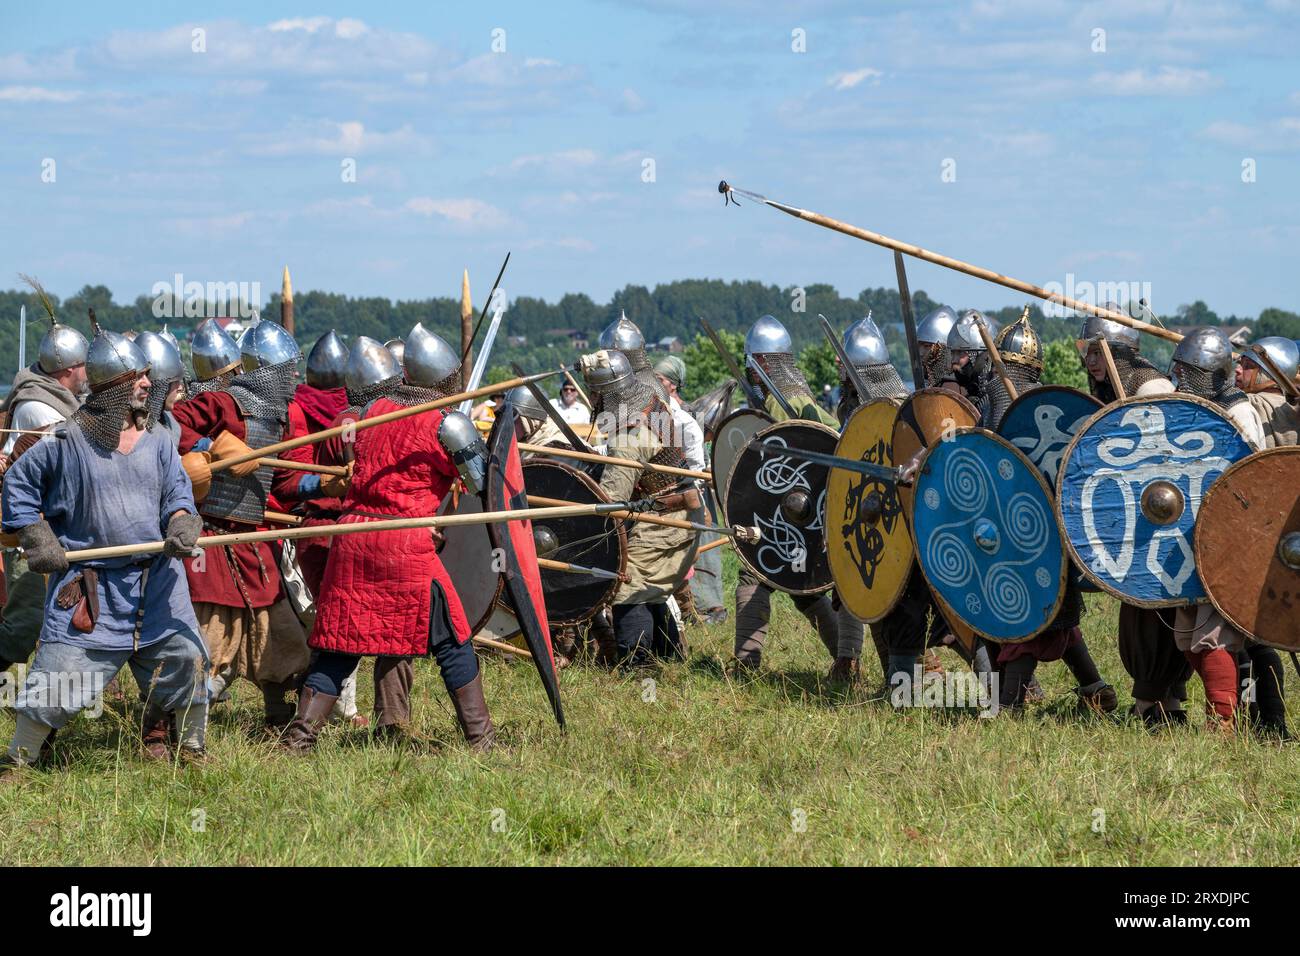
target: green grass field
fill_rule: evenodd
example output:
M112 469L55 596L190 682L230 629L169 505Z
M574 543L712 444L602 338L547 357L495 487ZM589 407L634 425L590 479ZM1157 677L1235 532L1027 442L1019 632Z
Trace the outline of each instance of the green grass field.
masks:
M822 680L830 661L802 618L782 596L775 603L764 672L740 681L727 676L732 625L692 630L690 662L621 677L583 665L565 670L562 683L570 731L558 733L531 665L485 661L484 677L501 744L490 756L473 756L460 743L443 686L431 662L418 662L414 709L422 744L401 748L370 745L365 732L331 727L312 758L288 758L260 738L260 697L250 685L238 686L235 704L216 711L208 737L212 761L203 767L159 766L139 760L124 718L79 719L58 738L61 768L28 773L0 790L0 861L8 865L86 864L840 864L1057 865L1294 864L1299 860L1300 748L1216 736L1200 729L1200 683L1193 680L1193 727L1153 736L1126 718L1088 719L1075 716L1069 674L1060 662L1039 667L1048 700L1020 717L922 710L898 714L868 690L881 680L869 641L864 659L866 689L835 691ZM1085 633L1104 674L1120 691L1122 713L1131 701L1113 639L1114 603L1091 597ZM360 692L363 709L371 703L366 666ZM0 734L7 741L14 719L0 714ZM943 651L946 666L960 667L957 657Z

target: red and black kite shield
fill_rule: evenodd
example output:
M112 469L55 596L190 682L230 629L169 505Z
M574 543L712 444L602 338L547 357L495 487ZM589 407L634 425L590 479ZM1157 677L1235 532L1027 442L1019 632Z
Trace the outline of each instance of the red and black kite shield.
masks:
M513 520L488 525L493 547L500 549L504 556L506 590L559 725L565 726L552 650L540 571L537 560L531 522L526 520ZM527 496L515 433L516 410L508 404L496 417L489 438L489 461L487 473L486 510L495 511L528 509Z

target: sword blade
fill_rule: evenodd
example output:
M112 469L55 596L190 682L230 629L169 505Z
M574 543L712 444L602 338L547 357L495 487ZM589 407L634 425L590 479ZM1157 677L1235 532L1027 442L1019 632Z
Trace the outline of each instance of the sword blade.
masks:
M765 454L781 457L791 457L832 468L859 473L893 483L897 483L902 469L898 467L893 467L816 452L795 447L779 445L770 445L755 438L750 441L749 445L760 447Z
M475 361L470 380L465 391L472 391L477 388L482 379L504 313L504 309L497 309L494 313L482 346ZM458 407L463 414L469 414L473 404L472 399L467 399Z
M713 328L704 318L700 317L699 322L710 339L734 378L741 386L744 391L751 408L762 410L764 403L754 387L738 366L734 358L726 348Z
M838 336L824 315L818 315L823 331L836 355L844 369L849 380L857 393L860 403L866 404L868 393L867 386L861 375L849 359Z
M894 257L901 309L907 340L915 391L922 390L925 386L925 377L919 354L919 346L909 286L905 270L905 264L901 253L895 250Z

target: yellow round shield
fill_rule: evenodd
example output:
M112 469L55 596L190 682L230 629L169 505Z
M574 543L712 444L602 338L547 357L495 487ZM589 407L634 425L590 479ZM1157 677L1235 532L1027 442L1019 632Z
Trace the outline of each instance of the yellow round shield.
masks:
M927 388L910 394L900 407L894 424L892 448L897 465L903 465L919 451L945 436L953 434L957 428L972 426L979 420L979 412L965 397L944 388ZM912 489L908 486L901 486L899 494L905 516L910 523L913 503Z
M895 483L840 469L830 469L826 492L824 526L831 574L842 603L857 618L867 623L878 622L892 610L905 588L913 560L911 542ZM888 466L896 464L892 453L893 431L899 403L881 398L855 409L845 424L835 451L836 456Z

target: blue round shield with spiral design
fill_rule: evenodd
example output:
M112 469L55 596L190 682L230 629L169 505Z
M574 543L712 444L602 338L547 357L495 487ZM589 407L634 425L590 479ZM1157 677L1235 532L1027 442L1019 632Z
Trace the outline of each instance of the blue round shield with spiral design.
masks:
M963 429L930 447L916 477L912 529L917 558L936 601L983 637L1000 642L1020 642L1038 635L1055 619L1064 595L1067 564L1049 488L1040 470L1008 440L982 428Z

